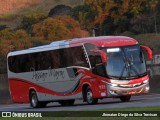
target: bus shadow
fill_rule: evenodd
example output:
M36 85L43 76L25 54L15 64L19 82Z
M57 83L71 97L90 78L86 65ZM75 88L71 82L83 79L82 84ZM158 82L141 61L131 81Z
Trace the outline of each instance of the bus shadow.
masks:
M128 102L122 102L119 100L120 101L116 100L118 101L110 101L100 102L96 104L90 105L85 102L83 103L75 103L74 105L70 106L61 106L60 104L54 105L49 105L44 108L40 108L38 109L42 109L46 110L44 109L54 108L52 109L57 108L65 108L69 107L72 108L80 106L79 107L93 106L97 106L101 105L99 106L108 105L112 105L113 104L114 105L128 103L137 102L138 101L138 102L142 100L133 100L132 100ZM34 108L29 108L32 109Z

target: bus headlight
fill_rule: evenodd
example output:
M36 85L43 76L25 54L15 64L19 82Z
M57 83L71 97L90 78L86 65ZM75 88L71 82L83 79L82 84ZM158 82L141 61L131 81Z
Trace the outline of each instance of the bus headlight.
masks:
M150 91L148 90L150 89L148 85L146 88L145 86L145 91Z
M146 84L147 82L148 84L148 79L142 82Z
M115 87L119 85L114 83L109 83L103 80L102 81L102 82L110 86Z

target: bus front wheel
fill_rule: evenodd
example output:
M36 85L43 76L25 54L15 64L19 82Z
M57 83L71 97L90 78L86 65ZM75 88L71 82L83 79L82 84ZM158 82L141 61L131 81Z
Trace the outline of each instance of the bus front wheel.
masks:
M86 90L86 100L88 104L97 104L98 100L97 98L93 98L93 94L91 89L90 88L89 86Z
M121 96L120 99L122 102L129 102L131 97L131 95L127 95L129 96Z
M46 107L46 103L44 102L40 102L38 99L37 95L35 91L32 91L30 94L30 103L31 107L35 108Z

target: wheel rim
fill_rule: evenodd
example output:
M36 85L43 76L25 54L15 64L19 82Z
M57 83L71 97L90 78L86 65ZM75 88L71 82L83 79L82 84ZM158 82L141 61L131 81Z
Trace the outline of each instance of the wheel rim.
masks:
M37 104L37 99L36 95L33 95L32 98L32 105L35 107Z
M89 90L87 93L87 99L88 103L92 103L93 99L93 96L91 91Z

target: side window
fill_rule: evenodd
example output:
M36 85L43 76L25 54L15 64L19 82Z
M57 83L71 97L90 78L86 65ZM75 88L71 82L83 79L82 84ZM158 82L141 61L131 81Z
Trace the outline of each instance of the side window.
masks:
M46 70L50 68L50 67L53 69L62 68L70 66L76 66L89 67L87 62L81 45L77 47L68 48L62 49L49 51L33 53L29 54L14 56L9 57L8 60L9 70L16 73L27 72L31 71L34 68L36 71L41 70Z
M39 59L39 55L40 57L39 53L33 53L32 55L34 56L35 66L35 70L39 70L40 68Z
M60 59L60 54L58 50L55 50L51 51L51 53L52 63L51 63L53 67L53 69L60 68L61 64L60 61L61 57Z
M30 69L27 71L31 71L34 67L35 70L36 64L34 54L28 54L29 65L28 69Z
M26 63L28 62L26 56L27 55L19 55L15 56L12 56L8 58L8 60L9 70L16 73L25 72L26 72L27 68L26 67Z
M65 57L66 66L65 67L73 66L73 57L72 56L73 52L70 48L66 48L65 50L64 48L64 59Z
M26 55L21 55L19 56L18 57L19 62L18 69L19 67L18 71L19 73L22 72L26 72L26 63L29 61L26 61Z
M8 62L9 70L13 72L16 72L16 62L17 64L16 60L16 56L11 56L8 58Z
M80 47L76 47L72 49L73 51L73 58L74 62L73 62L75 66L89 67L88 66L88 65L83 51L82 46L78 46Z
M67 63L66 59L65 55L66 57L65 53L65 49L59 49L58 52L59 50L60 58L60 68L62 68L66 67L66 63Z
M66 60L66 63L67 61L66 66L77 66L88 67L88 63L87 62L83 51L82 46L77 46L79 47L74 47L65 49L65 53L64 51Z
M100 49L96 46L91 44L85 44L86 51L88 55L90 63L92 68L92 72L95 74L105 77L106 76L106 72L105 67L103 64L98 64L101 63L102 63L102 61L101 57L98 53L90 52L90 50Z
M90 44L88 43L84 45L89 58L89 60L91 64L92 69L94 66L95 68L96 61L96 57L95 59L96 54L92 52L89 51L91 50L98 49L98 47L92 44Z
M50 51L44 51L46 52L41 52L39 55L39 59L38 63L40 64L40 70L46 70L51 67L51 62Z

